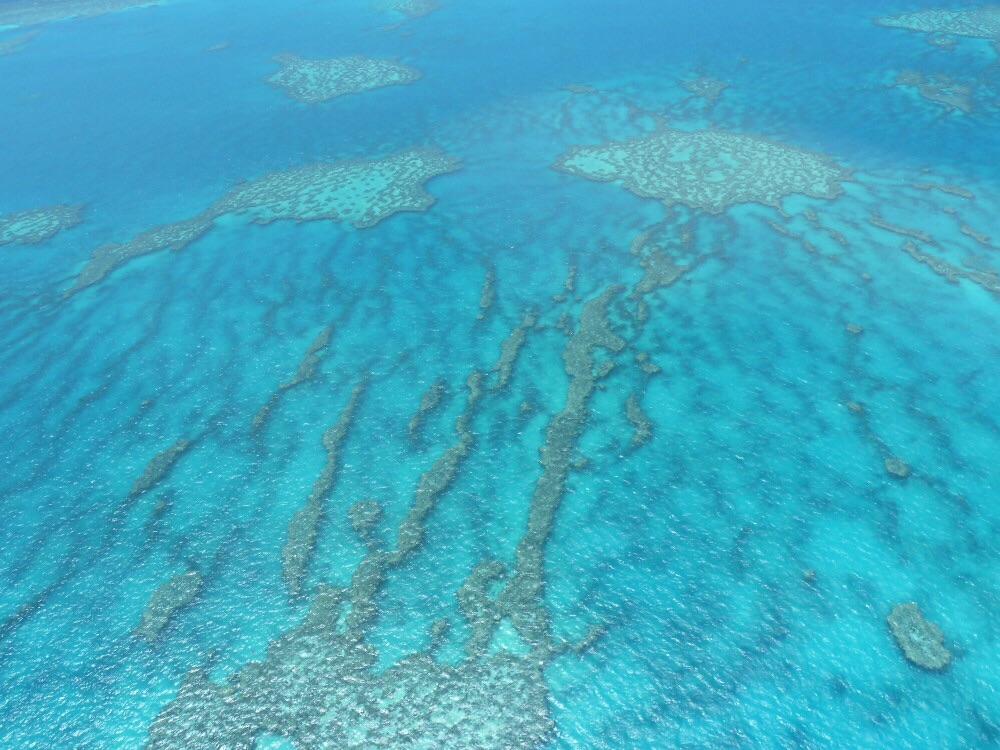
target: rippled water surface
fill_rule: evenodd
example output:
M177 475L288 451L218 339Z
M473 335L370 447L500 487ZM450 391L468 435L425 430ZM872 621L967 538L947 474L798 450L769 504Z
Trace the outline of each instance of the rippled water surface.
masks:
M759 0L552 0L161 0L0 1L0 685L0 748L81 748L986 748L1000 745L1000 504L1000 9L954 3Z

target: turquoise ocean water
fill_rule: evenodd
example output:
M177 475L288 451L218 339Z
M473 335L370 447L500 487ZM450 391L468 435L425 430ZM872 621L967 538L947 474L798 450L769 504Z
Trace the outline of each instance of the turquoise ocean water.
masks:
M921 9L904 1L454 0L413 19L365 0L174 0L157 5L0 31L0 44L38 30L0 60L0 215L58 204L82 204L81 222L39 242L0 245L0 748L983 748L1000 746L1000 280L1000 43L965 37L934 46L925 34L877 25L873 19ZM378 158L430 146L461 160L461 168L425 182L434 204L359 228L328 220L253 222L228 212L186 247L147 253L72 295L65 294L96 248L202 212L237 183L312 162ZM552 168L572 147L640 137L659 128L747 134L823 157L844 170L833 198L786 190L777 205L740 201L715 213ZM266 82L284 51L310 58L391 57L422 72L420 80L306 105ZM952 660L939 672L907 661L885 619L899 603L914 602L941 631ZM893 79L904 69L971 91L972 111L952 109ZM303 509L315 511L297 590L283 561ZM731 177L726 154L684 179L711 192ZM639 279L663 257L688 269L644 290ZM714 103L683 88L698 76L728 83ZM519 331L524 336L506 383L494 365ZM144 638L144 615L162 613L162 628ZM411 427L425 393L440 396ZM753 166L764 177L779 167L765 158Z

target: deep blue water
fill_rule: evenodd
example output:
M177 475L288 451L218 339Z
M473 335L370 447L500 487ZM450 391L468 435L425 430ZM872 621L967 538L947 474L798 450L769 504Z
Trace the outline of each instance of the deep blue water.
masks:
M960 39L954 50L936 50L918 33L877 26L872 18L919 8L902 2L752 2L449 0L431 14L404 22L364 0L175 0L162 5L51 23L0 62L0 215L60 203L85 204L82 223L40 243L0 245L0 685L0 748L79 748L245 747L226 734L206 697L203 722L164 722L192 668L222 686L303 622L323 584L347 588L367 549L349 525L347 509L362 498L379 502L381 549L392 550L422 477L460 436L470 371L486 372L486 391L469 413L467 449L428 514L420 546L384 574L363 639L375 656L350 679L367 687L330 709L321 732L302 716L286 731L243 723L256 747L814 748L986 748L1000 745L1000 512L995 497L1000 484L1000 297L967 277L950 281L901 250L908 237L872 225L871 215L933 237L919 246L960 270L1000 268L1000 59L986 40ZM97 247L200 212L240 180L314 161L379 157L415 146L436 146L461 159L464 168L426 183L435 205L360 229L330 221L251 223L226 216L185 249L149 253L67 299L62 295ZM717 215L639 197L618 184L592 181L550 168L571 146L619 140L651 131L657 114L684 132L710 126L808 149L854 171L835 199L788 195L780 207L745 202ZM477 563L494 558L512 573L544 472L539 453L574 387L564 365L563 312L576 326L586 305L613 284L624 284L605 315L625 348L593 354L616 365L589 393L565 486L542 546L545 587L531 600L548 612L550 637L576 643L595 625L602 634L581 652L531 653L508 616L478 658L463 658L471 630L456 595ZM482 704L416 710L407 731L383 703L414 654L430 653L476 682L504 651L538 669L543 740L509 731L526 691L498 689ZM305 106L264 82L285 50L310 58L394 57L423 71L423 79ZM288 526L327 462L322 440L360 380L368 382L345 437L300 597L291 597L281 567ZM894 604L914 601L943 632L952 663L939 673L908 663L885 622ZM645 295L650 319L640 326L630 291L644 273L631 243L650 226L679 264L699 260L678 282ZM963 115L889 83L902 68L974 81L976 109ZM200 573L203 584L150 644L135 632L156 588L186 570ZM333 699L343 685L315 677L278 707L273 696L238 693L227 713L276 715ZM282 393L258 431L250 423L327 325L333 330L313 377ZM530 310L537 312L506 388L492 390L501 343ZM183 437L192 444L150 489L130 497L130 488L153 457ZM710 111L680 86L698 73L730 84ZM414 438L406 428L428 386L442 380L444 397ZM625 402L633 393L653 425L650 440L634 448ZM452 699L423 677L405 690L404 703ZM461 713L446 742L428 739L428 723L451 721ZM974 198L912 187L926 182L963 186ZM884 468L887 456L903 457L913 473L903 480ZM491 270L496 302L481 312L480 293ZM442 618L451 626L433 650L428 630ZM302 651L302 663L325 658L322 640ZM641 351L662 369L647 375L634 361ZM392 741L376 740L361 727L391 727ZM483 723L500 727L492 741L475 738ZM507 576L485 590L497 600ZM3 29L0 44L27 31Z

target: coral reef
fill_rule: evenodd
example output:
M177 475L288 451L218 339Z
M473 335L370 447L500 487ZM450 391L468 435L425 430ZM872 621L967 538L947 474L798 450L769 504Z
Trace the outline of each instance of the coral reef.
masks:
M674 283L688 270L689 266L677 264L668 253L658 248L654 248L640 259L640 265L644 272L643 276L636 285L630 295L630 299L637 299L661 288L668 287Z
M569 380L564 407L550 419L539 451L542 470L532 493L527 526L516 548L512 575L506 579L504 563L488 558L475 565L457 593L460 611L470 626L465 645L465 658L452 664L437 661L432 653L448 632L448 621L439 619L432 624L428 650L409 654L385 669L376 669L377 654L367 637L379 617L378 596L389 572L405 563L422 546L427 518L453 481L476 440L471 424L485 395L483 373L473 370L467 378L468 400L455 421L455 439L418 479L411 504L397 528L394 547L383 548L376 536L382 509L373 499L354 502L347 514L353 529L366 544L366 553L344 589L320 585L303 622L270 642L264 660L247 664L220 684L211 681L201 669L190 670L177 694L150 726L147 747L153 750L231 747L249 750L260 737L287 738L302 750L333 747L396 748L403 737L407 746L462 749L539 747L551 739L554 730L543 671L550 661L564 652L582 653L600 639L605 627L595 623L576 641L556 640L551 633L550 614L542 598L544 583L543 552L570 472L582 470L587 463L576 454L576 444L590 415L589 400L600 377L614 362L596 357L598 349L617 354L626 344L613 330L607 316L609 305L625 291L622 286L611 286L584 304L575 333L570 332L562 357ZM330 458L297 520L303 528L283 551L287 580L300 580L315 537L316 509L333 484L337 452L354 409L352 402L323 439ZM526 649L490 648L500 623L510 623ZM439 381L426 392L415 418L436 407L444 386ZM298 535L293 569L289 572L286 551ZM520 346L512 334L500 350L513 352ZM533 312L517 327L523 331L535 324Z
M939 671L947 667L951 659L951 653L944 645L944 635L937 625L924 619L919 606L914 601L895 605L886 619L892 634L907 660L916 665L928 670Z
M713 213L720 213L738 203L755 202L775 206L787 195L802 194L812 197L832 199L842 192L841 183L850 178L850 172L825 156L757 136L718 130L684 131L661 126L655 131L623 141L613 141L594 146L573 146L552 165L558 170L597 181L623 181L624 187L642 197L656 198L668 206L679 204Z
M652 434L653 423L643 411L639 402L638 396L634 393L629 395L626 401L626 414L628 421L634 426L634 432L631 439L631 446L634 448L638 447L648 441Z
M150 727L148 750L216 750L221 747L249 749L263 733L293 739L298 750L326 748L384 749L400 747L401 740L408 746L442 749L539 747L550 737L554 727L548 713L547 692L539 663L502 652L481 660L463 660L455 666L440 663L424 652L407 657L383 672L374 673L375 651L362 640L364 626L342 628L341 608L351 593L323 586L303 623L271 643L263 662L250 662L222 685L214 684L199 669L189 672L175 700L164 709Z
M307 59L292 53L285 53L272 58L282 66L278 71L267 77L266 81L271 84L283 88L290 97L305 103L318 103L349 94L358 93L387 86L413 83L422 77L421 71L390 59L371 58L359 55L330 59Z
M557 330L567 335L572 335L574 328L574 322L572 317L568 312L564 312L557 320L553 327Z
M13 2L0 4L0 28L8 26L26 26L73 18L91 17L132 8L162 4L169 0L17 0Z
M411 654L384 671L374 671L376 653L364 638L378 614L376 598L389 569L402 564L421 542L424 522L440 494L449 486L474 440L470 424L482 394L482 374L474 371L468 376L469 398L455 425L458 438L419 480L411 507L398 527L396 548L390 552L377 548L369 539L380 513L372 500L355 503L348 512L356 531L369 542L367 554L355 570L348 589L321 586L303 623L271 642L264 661L247 664L222 685L213 683L198 669L189 672L176 698L166 706L150 727L147 747L153 750L172 748L195 750L223 747L250 748L261 734L293 739L297 748L396 748L403 736L409 746L443 748L510 748L539 746L550 737L554 728L549 714L543 662L502 651L480 658L468 658L453 666L437 662L429 652ZM447 628L446 621L436 621L432 630L432 649Z
M355 533L364 541L369 542L373 541L373 535L382 515L382 508L376 501L369 499L362 499L352 504L348 510L348 516Z
M407 19L411 19L427 15L441 7L437 0L377 0L376 5L376 10L383 12L393 12L403 14Z
M245 215L260 224L282 219L302 221L327 220L350 223L359 228L367 228L400 211L422 211L430 207L435 201L424 189L424 184L433 177L460 169L459 160L435 148L414 148L378 159L352 159L334 162L319 162L271 173L233 188L209 207L194 217L146 230L124 244L111 243L100 246L80 272L67 295L77 292L100 281L111 272L140 256L166 249L182 249L207 232L217 218L227 214Z
M883 219L879 213L873 212L871 216L867 220L869 224L887 231L916 239L922 242L929 243L935 242L933 236L926 232L921 230L905 227L893 224Z
M942 34L989 39L1000 39L1000 5L985 5L980 7L960 10L928 9L879 18L874 22L885 27L898 28L930 34Z
M945 50L951 50L956 48L958 40L955 36L935 34L924 38L927 44L938 49Z
M483 320L495 301L496 294L495 283L495 273L493 267L488 267L486 275L482 286L479 304L480 311L477 316L477 320Z
M49 207L13 212L0 217L0 246L12 243L32 244L47 240L62 230L76 225L81 222L82 205L54 205Z
M149 600L141 616L141 622L134 632L151 643L157 640L161 632L175 614L193 601L203 587L203 577L198 571L193 570L174 576L156 589Z
M335 424L323 433L322 442L328 457L320 474L317 478L305 503L295 514L286 529L287 538L282 550L282 573L292 597L302 594L303 582L315 546L318 525L322 516L326 499L333 490L339 468L339 450L349 431L358 402L368 381L362 380L353 390L346 405Z
M960 227L961 233L970 237L980 244L987 246L992 247L991 236L979 231L963 223Z
M417 410L408 422L408 432L411 439L416 439L419 434L427 415L438 407L447 391L447 387L444 379L439 379L430 385L423 394Z
M973 112L975 108L972 96L975 87L971 84L962 82L948 76L937 74L926 76L918 71L908 70L902 70L897 75L891 85L895 87L912 88L922 98L942 106L948 111L957 110L967 114Z
M525 340L528 330L534 327L537 322L537 314L531 311L524 317L522 321L501 344L501 353L495 364L489 370L498 373L497 380L492 389L501 390L507 386L510 380L516 360Z
M643 372L648 375L653 375L661 372L661 368L653 362L652 362L648 353L644 352L638 352L635 356L636 363Z
M723 81L709 77L699 76L699 77L682 83L682 87L691 94L695 96L704 98L709 106L714 105L718 100L725 89L729 87L729 84Z
M290 379L279 384L277 389L261 407L255 415L251 424L252 431L257 431L263 426L270 412L285 392L309 380L314 376L320 360L320 355L328 346L333 330L332 326L328 326L319 332L308 348L305 354L299 363L295 373Z
M483 392L483 374L474 370L467 378L468 396L465 410L456 419L455 430L459 439L448 448L418 480L413 502L406 516L399 526L395 551L391 554L390 563L397 565L422 542L424 531L424 522L438 498L450 485L460 465L472 447L475 437L470 428L470 422Z
M571 83L560 87L563 90L576 94L589 94L598 93L598 89L588 84Z
M912 184L914 188L927 191L935 190L972 200L976 197L972 191L960 186L925 182Z
M911 474L911 470L907 462L896 456L890 456L883 461L887 472L896 477L901 479L905 479Z
M768 225L777 232L795 241L807 252L812 253L816 253L816 247L804 236L792 230L786 226L773 221L768 221Z
M146 492L162 480L179 458L191 445L189 440L183 438L178 440L169 447L158 453L147 463L142 474L135 479L127 497L134 497Z
M540 450L541 475L537 481L530 505L527 527L516 548L514 572L496 599L496 615L507 617L536 658L549 659L554 651L548 613L542 601L542 590L544 585L543 550L550 533L556 511L561 501L574 457L575 445L589 415L588 402L597 384L595 350L602 349L615 353L625 348L625 341L612 330L606 316L607 307L624 289L619 286L611 286L585 304L581 313L577 332L569 337L563 353L564 367L570 379L564 406L547 424L545 441Z
M41 29L35 29L24 34L8 39L0 41L0 56L7 56L18 52L32 39L40 33Z
M916 261L926 265L935 273L945 278L952 283L956 283L963 278L977 284L986 290L994 294L1000 294L1000 275L994 270L964 270L930 253L923 251L913 241L906 241L902 247L903 251Z
M577 267L572 265L568 267L567 274L564 280L564 290L570 294L574 293L576 284Z

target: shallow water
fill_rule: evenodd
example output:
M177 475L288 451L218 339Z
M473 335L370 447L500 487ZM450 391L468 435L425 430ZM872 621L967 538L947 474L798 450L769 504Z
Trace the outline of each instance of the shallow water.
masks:
M365 0L270 3L174 0L155 6L0 30L0 46L38 30L0 58L0 214L82 203L81 221L39 241L0 244L0 436L5 468L0 483L0 747L911 748L979 748L1000 745L998 541L1000 296L1000 55L990 40L957 36L953 49L929 44L927 34L874 24L919 4L718 0L705 6L636 0L534 3L451 0L413 19ZM462 160L416 186L372 178L381 195L375 222L319 215L357 186L297 182L295 196L216 203L262 177L311 163L381 159L416 147ZM308 104L269 82L286 51L308 59L391 58L422 73L418 79ZM673 154L629 163L658 177L687 162L692 170L651 198L615 173L591 180L559 161L580 146L615 150L665 131L682 144ZM913 601L942 632L951 663L939 672L908 662L885 620L894 605ZM123 260L96 282L71 291L97 248L212 212L199 235ZM971 87L971 112L950 109L893 79L904 69ZM695 200L744 180L749 195L717 212ZM713 102L683 87L700 76L728 84ZM725 135L703 154L688 137L709 127ZM356 531L360 500L374 500L382 514ZM774 178L785 155L808 164ZM640 283L649 268L665 270L658 283ZM747 133L750 152L725 151Z

